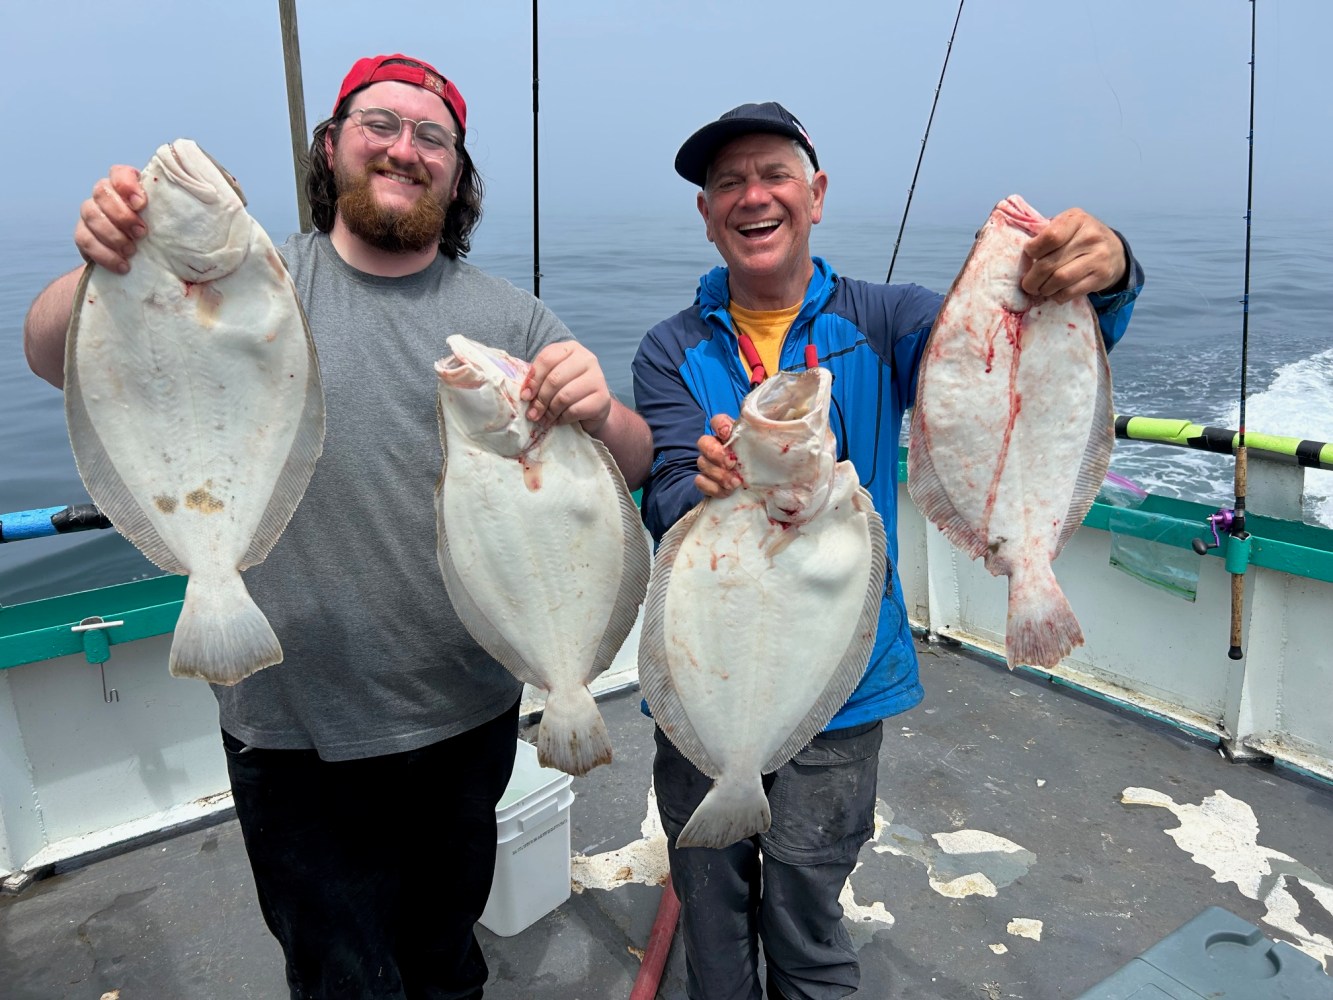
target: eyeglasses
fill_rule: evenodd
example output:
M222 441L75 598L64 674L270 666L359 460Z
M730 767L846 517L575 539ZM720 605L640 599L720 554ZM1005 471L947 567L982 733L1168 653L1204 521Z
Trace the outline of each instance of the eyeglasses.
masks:
M420 155L427 159L442 160L454 152L457 139L456 133L442 124L432 121L418 121L403 117L391 110L383 108L364 108L350 112L347 117L359 115L358 124L363 135L371 144L384 147L390 146L398 140L405 122L410 123L413 127L414 144Z

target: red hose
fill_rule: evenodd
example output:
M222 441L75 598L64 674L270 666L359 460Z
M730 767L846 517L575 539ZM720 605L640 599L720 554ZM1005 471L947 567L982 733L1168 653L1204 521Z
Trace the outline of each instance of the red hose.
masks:
M654 1000L657 995L660 981L669 953L681 907L668 875L643 960L630 995L630 1000Z

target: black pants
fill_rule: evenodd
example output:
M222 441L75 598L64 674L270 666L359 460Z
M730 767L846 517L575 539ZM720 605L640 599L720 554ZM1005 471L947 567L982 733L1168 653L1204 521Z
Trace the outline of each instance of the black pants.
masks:
M515 756L518 702L507 713L470 731L419 750L351 761L323 762L314 750L267 750L247 746L224 731L222 735L236 808L266 923L283 948L292 1000L470 1000L481 997L488 970L473 930L490 894L496 855L495 807L509 782Z

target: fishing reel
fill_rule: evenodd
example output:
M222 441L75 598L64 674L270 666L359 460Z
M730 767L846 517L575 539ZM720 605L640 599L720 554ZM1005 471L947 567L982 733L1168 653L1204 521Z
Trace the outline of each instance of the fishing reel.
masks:
M1226 533L1229 537L1229 543L1224 558L1226 571L1231 574L1231 640L1228 652L1229 659L1238 660L1244 656L1242 643L1243 576L1250 561L1250 536L1246 529L1244 508L1241 502L1239 511L1231 509L1221 509L1207 518L1213 538L1211 544L1202 538L1194 538L1191 544L1195 552L1202 556L1210 550L1221 546L1220 533Z
M1207 518L1212 534L1212 543L1207 542L1204 538L1196 538L1192 540L1192 548L1199 555L1205 555L1209 550L1221 547L1220 533L1229 533L1236 520L1236 512L1231 509L1221 509Z

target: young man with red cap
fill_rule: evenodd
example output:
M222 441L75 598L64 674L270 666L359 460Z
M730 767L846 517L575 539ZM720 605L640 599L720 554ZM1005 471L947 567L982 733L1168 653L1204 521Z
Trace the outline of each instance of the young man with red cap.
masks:
M234 798L264 917L284 950L292 998L414 1000L480 997L488 972L473 930L489 895L496 854L495 808L509 780L515 754L520 684L473 641L450 606L436 561L433 494L441 462L433 365L456 332L533 361L530 418L580 424L607 445L633 488L644 478L651 456L651 439L642 419L613 399L596 359L539 300L463 262L481 210L482 185L465 145L466 105L456 85L423 61L391 54L357 61L342 83L331 117L314 130L307 183L317 232L292 236L280 249L298 289L318 351L326 405L325 448L300 506L266 561L246 573L246 584L283 644L285 661L229 687L215 687ZM135 169L117 165L83 204L74 242L87 262L124 272L131 266L146 196ZM35 300L25 325L25 345L32 370L60 387L65 334L79 270L58 279Z
M656 540L705 496L725 496L740 484L724 446L745 393L769 373L821 365L831 370L839 459L851 458L884 521L890 568L897 559L896 518L898 450L903 413L912 404L922 352L942 296L913 285L886 285L842 278L810 250L811 228L821 221L828 182L805 127L782 105L772 102L738 106L690 136L677 153L675 170L699 189L697 208L726 265L702 276L694 304L648 331L633 362L636 403L653 431L656 458L643 495L643 519ZM654 779L675 888L682 902L682 930L691 1000L805 1000L829 1000L856 992L860 977L856 950L843 923L839 894L873 828L883 719L915 706L924 697L900 583L891 569L870 661L858 687L820 735L765 781L772 817L769 831L722 849L676 847L680 832L712 784L657 728ZM1108 348L1122 336L1144 277L1122 237L1080 209L1060 213L1026 248L1032 263L1023 283L1027 292L1065 300L1088 294ZM768 970L762 987L758 971L760 941Z

